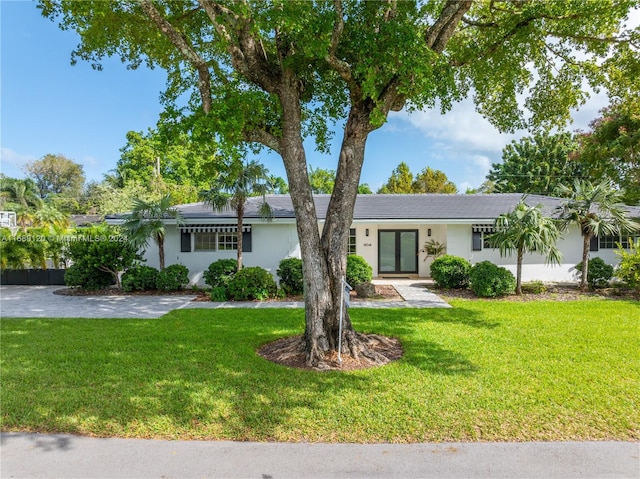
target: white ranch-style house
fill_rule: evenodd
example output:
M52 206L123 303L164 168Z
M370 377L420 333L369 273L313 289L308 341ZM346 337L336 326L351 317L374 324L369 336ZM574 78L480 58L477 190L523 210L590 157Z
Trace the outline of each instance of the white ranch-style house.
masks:
M431 194L397 195L357 195L349 241L349 252L362 256L373 268L374 277L383 278L403 277L416 278L429 278L432 259L421 251L427 241L433 240L445 245L446 253L465 258L473 264L487 260L516 272L515 255L503 257L483 240L492 231L495 219L501 214L512 210L521 198L522 194L490 194L468 195ZM176 206L184 218L184 224L177 226L175 220L167 220L165 243L166 264L180 263L189 268L192 283L203 285L202 275L211 262L224 258L236 258L237 219L233 210L217 212L201 203ZM270 221L261 218L258 211L263 197L250 198L246 203L243 231L243 265L248 266L261 266L275 276L279 263L285 257L300 257L295 216L290 197L286 195L270 195L265 198L275 213ZM564 257L562 265L547 265L543 255L526 254L523 263L523 281L576 281L574 266L582 260L582 236L575 225L565 232L558 245ZM618 241L625 245L640 234L631 237L623 236L593 238L590 257L599 257L609 264L617 264L619 259L614 252ZM545 214L552 215L561 202L559 198L537 195L527 195L527 205L543 204ZM315 201L321 229L330 195L315 195ZM158 268L158 247L152 243L145 253L146 264ZM628 206L629 217L640 218L640 207ZM107 223L119 224L121 216L107 216Z

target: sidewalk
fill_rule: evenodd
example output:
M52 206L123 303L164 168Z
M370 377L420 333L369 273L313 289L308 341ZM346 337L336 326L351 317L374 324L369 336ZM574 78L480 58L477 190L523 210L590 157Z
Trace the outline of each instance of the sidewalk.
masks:
M227 478L281 479L286 478L370 478L445 478L603 478L636 479L640 476L639 444L618 442L486 443L400 444L343 444L265 443L216 441L178 441L81 437L61 434L51 435L20 433L2 433L1 437L1 460L0 473L3 478Z

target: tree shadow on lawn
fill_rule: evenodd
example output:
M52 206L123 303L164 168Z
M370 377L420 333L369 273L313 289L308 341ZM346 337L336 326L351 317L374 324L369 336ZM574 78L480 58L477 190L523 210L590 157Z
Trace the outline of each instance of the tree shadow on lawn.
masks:
M498 327L499 323L484 320L478 312L462 308L450 309L402 309L394 310L394 315L384 310L359 310L355 313L351 312L355 327L365 327L367 332L374 332L400 338L406 354L399 360L432 374L469 374L477 371L477 367L463 355L458 352L444 348L436 342L425 339L425 335L429 337L428 333L419 334L421 327L428 323L445 323L464 327L492 329Z
M75 433L102 436L251 440L324 440L332 422L348 420L353 408L367 408L371 398L389 396L389 389L406 380L400 370L384 371L396 365L356 372L319 372L295 370L268 362L255 352L261 345L284 336L299 334L303 323L301 310L274 310L268 315L238 310L212 311L180 310L155 321L121 320L111 335L92 342L92 328L100 330L102 320L93 320L84 324L81 333L65 335L72 344L60 350L81 349L72 358L56 350L56 343L44 340L42 346L18 353L7 367L15 369L10 373L16 383L38 384L37 390L23 391L28 397L6 401L12 394L5 395L3 419L8 430ZM401 338L406 351L397 366L407 363L426 374L451 375L472 374L477 368L461 354L412 336L412 328L425 321L457 321L440 312L404 310L402 323L384 321L384 311L370 309L363 318L367 329ZM461 323L478 327L492 327L466 312ZM32 369L20 371L21 360L33 363ZM344 412L337 404L345 401ZM319 434L316 427L325 428Z

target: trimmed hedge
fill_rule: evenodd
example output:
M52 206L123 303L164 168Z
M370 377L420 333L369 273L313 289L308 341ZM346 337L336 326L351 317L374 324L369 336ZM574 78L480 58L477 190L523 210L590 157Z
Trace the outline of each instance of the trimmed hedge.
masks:
M238 264L236 259L220 259L210 264L207 270L204 271L203 275L205 283L213 288L217 288L221 287L226 289L229 282L238 270Z
M368 264L364 258L358 255L352 255L347 255L346 276L346 280L348 284L354 288L361 283L366 283L371 281L373 276L372 267Z
M188 268L180 264L175 264L168 266L158 273L156 281L156 287L158 290L171 291L183 289L189 282L189 272Z
M304 288L303 278L302 259L291 257L282 259L277 270L277 274L279 278L280 286L286 294L295 295L303 294Z
M430 269L432 278L438 287L452 289L463 289L467 287L469 283L469 275L471 268L470 262L463 258L450 255L443 255L432 262Z
M144 265L138 265L128 269L122 276L121 282L123 290L127 292L134 291L143 291L156 289L157 278L159 271L155 268Z
M505 268L496 265L488 261L483 261L473 266L470 272L470 288L478 297L494 297L506 295L514 292L516 287L516 280L513 274Z
M245 267L236 273L230 281L228 285L227 292L230 299L235 301L258 300L263 300L275 296L277 289L276 283L272 275L266 270L260 267Z

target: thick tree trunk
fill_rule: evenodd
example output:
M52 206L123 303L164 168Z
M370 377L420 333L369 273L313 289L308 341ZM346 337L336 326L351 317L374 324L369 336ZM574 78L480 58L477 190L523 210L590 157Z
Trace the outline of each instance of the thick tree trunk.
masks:
M345 127L336 176L335 187L330 200L321 239L323 252L329 273L331 295L333 299L331 314L325 319L325 330L330 340L331 349L337 349L339 333L340 300L343 286L341 280L345 276L346 268L347 245L364 157L366 141L372 128L369 121L370 105L363 103L353 105ZM352 327L348 312L345 308L342 327L343 333L342 344L344 353L349 353L356 358L362 354L373 360L376 360L375 354L368 350Z
M302 116L300 107L299 88L292 75L284 80L278 93L283 110L283 126L281 152L287 175L291 197L294 209L303 265L305 309L305 323L304 344L307 364L316 367L323 361L325 352L329 350L332 343L324 326L326 318L331 314L333 301L329 284L329 274L326 261L322 251L317 216L308 177L306 158L301 130Z
M286 84L279 93L283 110L284 123L283 128L282 154L289 183L290 193L297 220L297 229L303 263L305 314L306 325L303 342L307 365L321 368L326 352L338 350L339 318L342 285L341 281L346 269L346 250L364 155L365 143L370 130L368 114L363 104L361 108L353 107L348 119L340 155L334 191L331 198L322 235L319 230L317 215L309 182L307 165L301 130L299 93L295 87ZM379 356L368 348L366 339L355 332L347 312L343 322L343 351L357 358L362 355L375 361Z

